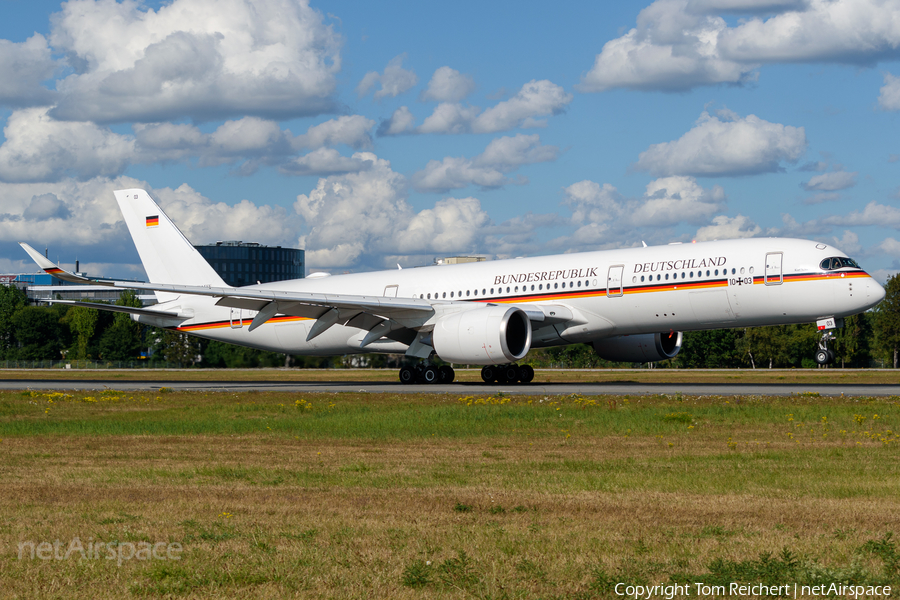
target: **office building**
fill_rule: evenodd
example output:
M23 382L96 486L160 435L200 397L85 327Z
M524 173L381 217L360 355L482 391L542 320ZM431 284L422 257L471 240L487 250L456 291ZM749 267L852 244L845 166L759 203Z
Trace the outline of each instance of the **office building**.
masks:
M305 253L303 249L285 248L278 246L267 246L254 243L246 243L239 241L221 241L214 244L194 246L228 285L238 287L252 284L303 278L304 272Z

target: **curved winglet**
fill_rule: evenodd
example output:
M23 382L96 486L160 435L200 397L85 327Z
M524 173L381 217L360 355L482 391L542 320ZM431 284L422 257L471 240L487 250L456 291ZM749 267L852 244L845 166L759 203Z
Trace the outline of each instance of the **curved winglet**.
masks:
M19 242L20 245L44 272L49 274L56 278L61 280L79 284L104 285L113 286L112 282L99 281L79 276L65 270L55 264L32 247L26 243Z

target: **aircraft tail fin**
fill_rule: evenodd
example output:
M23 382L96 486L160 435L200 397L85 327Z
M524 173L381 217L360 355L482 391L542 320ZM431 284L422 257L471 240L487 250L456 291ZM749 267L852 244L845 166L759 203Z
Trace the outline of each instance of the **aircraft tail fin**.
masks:
M150 283L205 285L220 287L228 287L222 279L145 190L139 189L127 189L114 192L117 201L142 262ZM160 302L174 299L177 295L166 292L155 292Z

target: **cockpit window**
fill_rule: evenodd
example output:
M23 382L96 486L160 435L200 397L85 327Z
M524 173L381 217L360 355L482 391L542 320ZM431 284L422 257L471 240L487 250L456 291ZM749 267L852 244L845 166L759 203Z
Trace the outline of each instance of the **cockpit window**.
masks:
M844 257L833 257L822 260L819 267L824 270L836 270L849 267L856 268L860 268L858 264L852 259Z

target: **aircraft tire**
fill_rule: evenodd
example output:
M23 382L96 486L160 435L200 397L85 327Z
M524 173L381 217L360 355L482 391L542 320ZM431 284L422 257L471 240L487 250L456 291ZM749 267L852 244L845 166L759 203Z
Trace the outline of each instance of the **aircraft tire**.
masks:
M518 365L512 364L504 367L501 371L503 377L507 383L516 383L519 379L519 369Z
M399 379L402 384L411 384L415 382L417 378L416 369L406 366L400 369L399 374Z
M814 359L817 364L822 365L826 365L830 363L832 356L829 350L818 349L816 353Z
M430 384L437 383L440 379L440 375L437 367L430 365L422 370L421 376L424 383Z
M487 365L482 368L481 373L482 380L486 383L492 383L498 380L497 379L498 371L496 367L492 365Z
M440 382L445 384L452 383L455 378L455 372L453 368L448 365L443 365L439 368Z
M524 365L519 367L518 372L518 379L523 383L529 383L533 380L534 376L534 369L529 365Z

